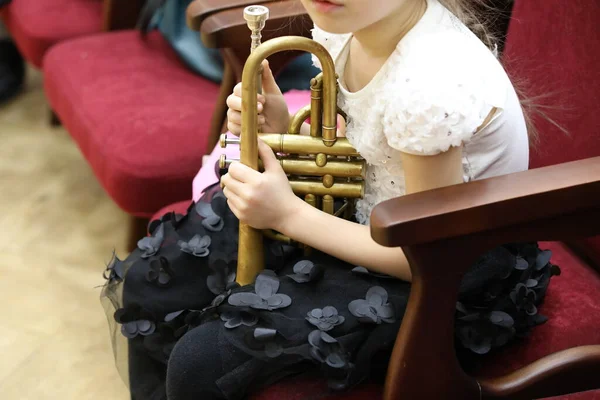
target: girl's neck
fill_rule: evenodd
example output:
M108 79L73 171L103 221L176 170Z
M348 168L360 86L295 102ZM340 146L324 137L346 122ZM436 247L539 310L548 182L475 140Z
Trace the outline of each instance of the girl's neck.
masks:
M377 74L384 65L396 48L401 39L413 28L423 15L427 7L427 0L420 1L408 1L394 13L371 25L354 33L350 44L349 55L346 61L343 79L343 84L349 92L355 93L363 89Z
M400 40L414 27L424 14L427 8L427 0L415 1L405 0L396 12L385 17L381 20L358 31L354 32L353 36L356 42L367 57L380 58L386 58L390 56L395 49Z

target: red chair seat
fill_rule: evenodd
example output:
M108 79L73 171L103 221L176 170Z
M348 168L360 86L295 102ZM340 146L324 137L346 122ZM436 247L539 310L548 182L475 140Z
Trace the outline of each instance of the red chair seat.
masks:
M67 130L78 144L105 190L124 211L137 216L149 216L165 205L191 197L192 180L199 168L206 150L210 121L219 91L219 85L200 78L184 67L166 41L157 33L150 34L146 40L136 31L120 31L100 34L61 43L51 49L44 60L45 90L50 103Z
M12 0L10 4L4 8L0 14L6 26L10 32L20 51L27 60L40 69L44 55L49 48L55 44L64 40L100 32L102 27L102 0Z
M600 274L585 263L563 243L541 243L542 248L552 249L553 255L552 262L560 266L562 272L560 276L554 278L549 288L545 302L541 307L541 313L549 317L548 322L535 328L529 337L505 349L500 353L489 357L481 374L485 376L496 376L511 372L549 354L576 346L600 343ZM252 397L252 400L297 400L306 399L324 390L325 383L318 380L285 380ZM365 385L349 393L333 395L322 399L327 400L338 400L381 399L382 388L375 385ZM600 391L593 391L554 398L562 400L600 400ZM185 201L161 209L153 218L158 218L168 212L184 213L191 202Z

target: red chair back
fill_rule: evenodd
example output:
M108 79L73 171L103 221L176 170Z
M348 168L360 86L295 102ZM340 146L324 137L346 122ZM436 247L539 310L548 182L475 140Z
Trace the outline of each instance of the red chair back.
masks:
M534 116L534 122L539 134L539 143L531 150L530 167L534 168L597 156L600 156L600 0L548 0L540 1L517 0L514 5L503 60L509 73L517 83L521 80L527 95L534 97L542 96L535 104L549 107L543 110L569 132L569 136L540 116Z
M546 119L535 116L533 121L539 132L539 143L531 150L530 167L534 168L592 157L600 156L600 0L544 0L542 5L539 1L517 0L514 5L503 57L506 68L516 82L523 81L524 88L532 88L530 95L543 97L535 103L549 107L545 111L549 117L558 122L568 133L566 134ZM600 236L575 240L568 243L574 250L600 269Z

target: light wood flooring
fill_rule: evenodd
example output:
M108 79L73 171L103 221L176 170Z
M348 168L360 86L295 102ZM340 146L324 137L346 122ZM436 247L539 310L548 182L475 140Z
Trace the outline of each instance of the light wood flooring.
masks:
M39 72L29 71L26 91L15 100L0 107L0 399L5 400L85 400L124 400L128 398L126 390L114 367L105 319L99 299L102 272L114 248L120 256L125 256L125 245L127 216L116 207L103 191L74 143L63 128L50 128L48 121L48 109L42 88L42 79Z

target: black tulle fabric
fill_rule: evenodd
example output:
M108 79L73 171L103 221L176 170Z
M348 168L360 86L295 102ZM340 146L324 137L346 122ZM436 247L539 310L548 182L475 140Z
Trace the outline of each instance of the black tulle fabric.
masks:
M312 370L327 379L331 390L346 390L369 378L376 369L381 377L385 358L393 346L408 300L410 284L388 276L372 273L363 267L351 265L319 252L305 258L295 248L265 239L266 268L252 285L240 287L235 283L238 223L218 186L214 186L184 215L168 214L150 224L151 236L141 239L136 250L125 261L113 258L104 275L107 280L102 297L109 319L117 364L132 393L132 399L238 399L259 388L290 375ZM464 277L456 309L456 340L459 354L480 355L503 346L545 320L537 311L551 277L560 271L550 263L550 253L539 249L536 243L502 245L483 255Z

